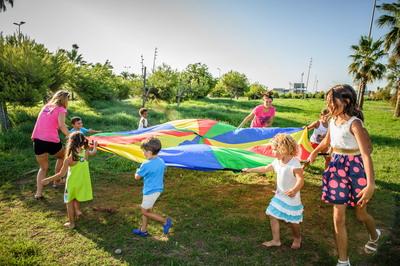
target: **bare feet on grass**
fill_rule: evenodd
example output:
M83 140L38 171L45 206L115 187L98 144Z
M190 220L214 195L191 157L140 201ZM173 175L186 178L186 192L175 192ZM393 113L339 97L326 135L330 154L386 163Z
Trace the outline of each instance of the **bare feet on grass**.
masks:
M272 240L271 241L263 242L262 245L269 248L270 247L277 247L281 246L281 242L280 241Z
M300 249L301 245L301 238L294 238L291 248L294 249Z
M64 228L65 227L69 229L74 229L75 228L75 224L73 223L68 222L64 224Z

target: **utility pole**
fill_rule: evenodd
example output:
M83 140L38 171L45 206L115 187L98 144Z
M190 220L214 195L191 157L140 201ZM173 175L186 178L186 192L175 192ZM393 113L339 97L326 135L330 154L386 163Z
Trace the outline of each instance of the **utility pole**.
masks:
M142 76L144 76L144 62L143 53L141 56L141 66Z
M357 101L359 107L362 108L364 95L361 95L367 91L367 84L365 84L365 90L363 93L361 90L361 85L358 90ZM371 38L373 23L374 15L376 7L376 0L374 0L372 14L370 24L368 38Z
M313 89L316 93L317 89L317 86L318 82L317 75L315 75L314 83L313 85Z
M157 56L157 46L154 51L153 65L152 72L153 74L155 70L155 64Z
M303 83L304 72L302 72L301 75L301 83Z
M309 64L307 77L306 84L305 88L308 89L308 85L310 72L312 64L312 58L310 58L310 60Z
M143 93L142 104L142 108L146 106L145 105L147 100L148 95L148 91L146 87L146 68L144 65L143 72Z
M374 16L375 11L376 7L376 0L374 0L374 2L372 14L371 20L370 22L369 33L368 37L371 38L372 29Z

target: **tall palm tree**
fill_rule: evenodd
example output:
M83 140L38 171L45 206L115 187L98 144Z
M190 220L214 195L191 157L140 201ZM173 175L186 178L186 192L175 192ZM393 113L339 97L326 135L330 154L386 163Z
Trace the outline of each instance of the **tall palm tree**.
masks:
M79 46L77 44L73 44L72 46L72 50L71 51L67 51L67 55L70 60L77 65L85 65L86 63L83 59L83 55L78 53Z
M387 87L391 89L391 91L394 87L396 89L396 93L395 95L397 96L395 110L394 116L399 118L400 114L400 60L396 60L395 57L390 57L389 60L387 68L388 69L388 73L386 77L388 81Z
M7 3L12 7L13 7L14 1L12 0L0 0L0 12L5 12L7 9L6 3Z
M389 62L389 66L398 66L400 63L400 0L397 0L397 2L389 3L385 3L377 7L385 13L378 18L377 23L380 27L388 27L389 29L388 33L384 37L384 47L386 51L390 51L390 57L392 62ZM395 111L394 116L399 118L400 114L400 80L398 75L396 80L397 86L397 97Z
M385 65L379 62L386 54L382 48L383 41L381 40L374 41L373 39L366 36L361 36L358 45L352 45L353 54L349 56L354 60L348 67L349 73L353 75L354 81L359 83L358 99L358 104L361 109L363 106L364 96L366 85L382 78L384 74L386 69Z

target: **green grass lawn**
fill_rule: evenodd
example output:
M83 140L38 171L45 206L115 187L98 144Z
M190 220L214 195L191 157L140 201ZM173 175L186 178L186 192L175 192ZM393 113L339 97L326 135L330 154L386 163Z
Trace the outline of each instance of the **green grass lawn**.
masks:
M81 205L85 215L78 223L76 230L67 230L62 226L66 219L65 207L62 201L63 188L45 187L46 201L33 201L36 167L30 136L36 117L40 107L28 108L10 107L10 114L15 128L0 138L0 265L147 265L151 264L186 265L258 265L333 265L336 261L332 222L331 207L320 201L320 183L323 163L321 158L317 164L307 169L305 176L306 183L302 193L302 199L305 206L302 249L295 251L290 250L291 236L289 228L281 223L283 246L279 248L267 249L261 247L262 242L271 238L268 218L264 214L265 208L274 193L274 175L239 174L226 171L212 172L201 172L169 168L165 178L165 191L156 206L155 211L172 217L175 224L169 237L163 237L160 224L151 223L149 230L153 237L143 239L133 236L129 231L139 225L141 217L138 207L141 201L141 182L133 181L133 173L138 165L125 159L101 152L91 160L91 172L94 191L94 201ZM400 178L400 120L392 118L392 108L385 102L365 102L366 126L371 136L374 147L373 158L375 166L377 189L369 208L379 227L384 229L384 243L377 256L366 256L361 248L368 239L367 232L356 219L353 211L348 211L349 252L353 265L395 265L400 259ZM149 123L155 124L183 118L203 118L214 119L237 125L258 101L219 99L205 100L184 102L178 110L175 105L163 103L150 103ZM120 102L98 102L88 106L80 102L70 103L69 116L79 115L83 118L85 126L106 131L130 130L136 128L138 117L139 99ZM275 127L302 126L316 119L325 102L315 99L277 99L273 102L277 109ZM115 212L94 211L94 207L113 208ZM118 255L113 252L118 248L122 249L122 254Z

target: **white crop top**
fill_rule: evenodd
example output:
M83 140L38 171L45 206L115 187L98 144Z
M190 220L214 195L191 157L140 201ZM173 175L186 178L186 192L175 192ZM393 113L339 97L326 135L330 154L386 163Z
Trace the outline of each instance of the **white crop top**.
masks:
M330 137L330 143L331 147L335 148L344 149L349 149L354 150L359 148L357 141L355 137L351 132L350 129L351 125L354 120L360 120L362 124L363 125L362 121L356 117L354 116L347 121L340 125L335 125L336 121L335 119L331 119L329 123Z

